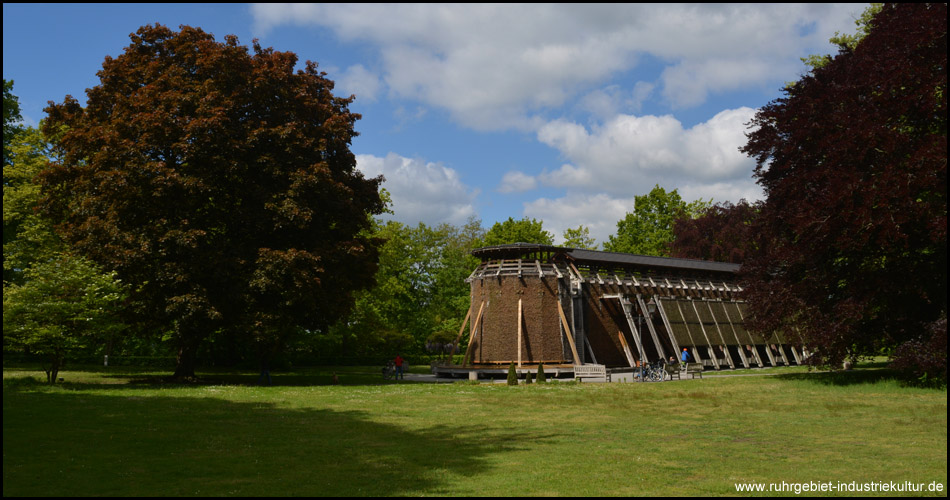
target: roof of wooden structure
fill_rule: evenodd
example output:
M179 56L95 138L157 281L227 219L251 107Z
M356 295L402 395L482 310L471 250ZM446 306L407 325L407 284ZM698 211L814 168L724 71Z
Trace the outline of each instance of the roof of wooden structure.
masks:
M740 270L741 264L714 262L701 260L661 257L560 247L549 245L522 243L509 244L484 247L473 250L472 255L484 261L500 259L539 259L548 261L563 257L579 265L632 267L683 272L720 273L734 275Z

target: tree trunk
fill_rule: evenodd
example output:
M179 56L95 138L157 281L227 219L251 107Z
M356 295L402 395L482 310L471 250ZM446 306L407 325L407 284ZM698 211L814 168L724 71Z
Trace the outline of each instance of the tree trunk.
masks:
M176 369L173 377L176 379L195 379L195 367L198 342L190 339L180 339L179 347L176 358Z
M55 353L50 356L50 368L47 370L45 370L47 376L47 380L48 384L52 385L56 383L58 375L60 369L63 364L64 359L64 355Z

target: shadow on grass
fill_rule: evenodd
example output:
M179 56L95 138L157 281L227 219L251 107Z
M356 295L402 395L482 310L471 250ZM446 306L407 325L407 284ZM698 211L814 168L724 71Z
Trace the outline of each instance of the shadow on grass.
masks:
M882 363L880 367L835 371L803 373L795 373L775 375L775 379L794 381L806 381L818 384L832 386L847 386L865 384L874 384L886 381L899 379L896 371L885 368L882 368L887 365Z
M395 496L452 494L451 480L488 473L491 456L523 448L518 443L544 441L555 437L468 424L455 426L438 425L422 429L409 429L387 422L390 413L306 408L280 408L269 402L236 402L221 399L91 393L81 390L37 390L35 382L5 380L3 398L3 496L218 496Z
M146 368L128 367L74 366L60 373L66 379L64 383L84 387L94 385L98 387L99 383L76 383L76 379L69 376L71 371L94 373L96 379L103 381L106 385L159 387L227 385L242 386L258 386L263 385L258 373L224 370L199 372L196 379L186 381L172 378L171 372ZM296 387L334 385L333 375L337 374L337 385L352 386L374 386L425 383L427 382L406 379L397 381L384 379L381 372L371 367L328 367L304 368L288 372L272 372L270 386L281 387ZM43 372L33 367L8 368L26 374L26 378L41 376Z

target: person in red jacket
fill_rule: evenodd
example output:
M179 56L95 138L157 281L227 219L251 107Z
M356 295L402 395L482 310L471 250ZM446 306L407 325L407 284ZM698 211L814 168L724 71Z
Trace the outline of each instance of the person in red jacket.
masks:
M402 357L397 354L397 355L394 361L395 366L396 370L396 377L400 379L404 379L403 372L403 367L404 361Z

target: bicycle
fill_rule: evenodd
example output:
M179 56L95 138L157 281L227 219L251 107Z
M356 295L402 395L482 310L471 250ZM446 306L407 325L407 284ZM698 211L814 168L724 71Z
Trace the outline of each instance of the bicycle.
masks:
M382 375L385 380L392 380L396 378L396 370L394 362L390 361L387 365L382 368Z
M661 363L648 363L645 367L641 369L642 376L642 380L652 382L661 382L665 380L665 370Z

